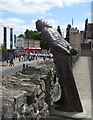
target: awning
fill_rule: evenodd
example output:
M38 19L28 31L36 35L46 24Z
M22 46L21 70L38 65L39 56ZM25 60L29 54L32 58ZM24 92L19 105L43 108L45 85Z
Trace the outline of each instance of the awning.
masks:
M30 52L35 52L33 51L37 52L41 50L41 48L39 47L37 48L24 48L24 50Z

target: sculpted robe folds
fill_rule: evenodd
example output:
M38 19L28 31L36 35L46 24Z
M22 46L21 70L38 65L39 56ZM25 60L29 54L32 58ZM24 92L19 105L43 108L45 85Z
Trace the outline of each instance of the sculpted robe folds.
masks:
M71 52L72 48L68 42L64 39L62 37L57 31L52 28L46 27L43 26L41 29L42 37L43 35L43 40L48 41L49 46L53 55L53 59L55 64L56 73L58 78L59 78L59 82L61 87L61 98L54 104L56 104L60 106L61 107L57 108L63 111L70 112L81 112L83 111L81 103L78 92L76 86L74 79L73 72L72 74L71 62L71 58L72 54L75 54L73 53L77 51L75 51ZM38 28L38 23L37 26Z

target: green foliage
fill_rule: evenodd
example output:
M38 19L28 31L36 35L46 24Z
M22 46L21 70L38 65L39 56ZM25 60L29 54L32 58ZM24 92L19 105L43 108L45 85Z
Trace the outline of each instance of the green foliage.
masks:
M17 37L21 37L24 38L24 36L25 35L21 34Z
M26 29L25 34L25 38L27 39L31 39L32 38L31 33L28 29Z
M59 25L57 28L57 30L62 37L62 35L61 30Z
M26 29L26 32L25 30L24 34L25 35L21 34L17 37L22 37L26 39L40 40L40 47L43 49L49 49L48 44L48 42L44 41L42 38L41 32L39 32L36 30L32 31L34 30L30 30Z
M48 50L49 49L49 45L47 41L45 41L42 39L40 43L41 50L42 49L47 49Z
M1 46L2 50L2 56L6 56L8 53L8 52L5 46L3 45Z
M33 30L35 31L26 29L25 34L26 35L24 35L26 39L30 39L41 40L41 33L37 32L39 31Z
M41 32L39 32L35 30L34 31L26 29L25 34L25 38L28 39L40 40L40 47L43 49L49 49L48 44L48 42L44 41L42 38Z

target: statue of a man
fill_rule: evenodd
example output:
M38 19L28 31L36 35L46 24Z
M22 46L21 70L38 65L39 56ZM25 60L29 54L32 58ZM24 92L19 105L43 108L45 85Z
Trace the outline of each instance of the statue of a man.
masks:
M70 112L81 112L83 111L81 103L79 96L74 79L71 66L71 57L72 55L76 55L77 53L77 51L71 47L69 43L64 39L62 37L58 32L58 31L52 28L52 26L48 25L47 22L46 22L42 20L37 20L36 23L36 29L42 33L42 36L43 40L48 41L49 47L50 48L53 55L53 59L55 64L56 73L58 78L59 78L59 82L61 87L61 95L60 99L54 104L57 104L61 107L57 108L63 111Z

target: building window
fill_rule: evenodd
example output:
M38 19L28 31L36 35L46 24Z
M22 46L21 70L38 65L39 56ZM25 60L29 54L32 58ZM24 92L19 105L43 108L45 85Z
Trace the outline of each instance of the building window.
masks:
M4 33L3 31L4 35L3 33L4 37L4 41L3 42L5 47L6 47L7 37L7 29L8 28L4 27Z
M14 29L10 28L10 49L13 49L13 30Z
M12 47L14 46L10 45L10 49L14 48Z
M14 29L10 28L10 41L13 41L13 30Z

